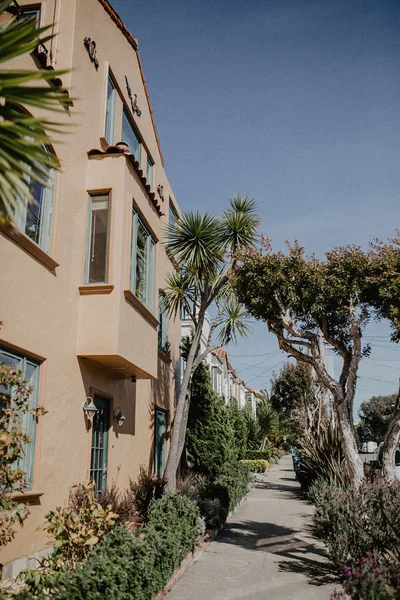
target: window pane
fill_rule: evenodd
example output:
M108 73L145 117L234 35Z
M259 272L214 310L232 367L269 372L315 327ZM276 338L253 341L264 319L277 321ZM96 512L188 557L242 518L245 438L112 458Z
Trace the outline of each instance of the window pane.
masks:
M39 8L35 9L27 9L23 8L23 14L25 18L29 18L35 21L35 28L39 28L40 24L40 10Z
M105 138L109 144L113 144L114 140L114 128L115 106L115 102L116 90L113 82L110 76L108 79L107 96L106 114L105 133Z
M131 270L131 278L130 280L131 290L146 307L153 312L154 308L155 284L155 244L151 236L144 225L139 218L135 211L133 211L132 224Z
M168 354L168 318L164 303L164 294L160 292L159 295L159 321L160 323L158 331L158 349Z
M25 229L25 234L46 251L49 251L52 212L52 208L54 181L54 169L48 170L48 177L45 183L38 182L31 177L30 184L30 191L34 200L31 202L27 203Z
M139 140L127 114L125 107L123 111L122 126L122 140L128 144L130 152L134 154L135 158L140 164L141 160L141 145Z
M153 164L149 157L147 157L146 174L146 178L147 182L150 186L152 189L153 183Z
M108 239L109 205L109 199L108 195L90 197L89 232L87 250L86 275L86 283L105 283L107 280Z
M26 489L32 489L33 478L34 458L36 427L36 420L30 413L23 413L21 421L22 429L29 437L30 441L24 445L23 453L20 459L13 464L13 468L18 469L22 469L26 475ZM22 371L23 378L27 380L32 388L32 393L29 399L29 407L36 408L38 404L39 365L28 359L14 355L5 351L0 351L0 362L4 363L9 366ZM10 393L12 397L13 392L11 388ZM4 388L0 392L4 394Z
M165 453L165 447L167 427L167 413L156 409L155 414L155 449L154 470L156 477L162 477L164 471Z

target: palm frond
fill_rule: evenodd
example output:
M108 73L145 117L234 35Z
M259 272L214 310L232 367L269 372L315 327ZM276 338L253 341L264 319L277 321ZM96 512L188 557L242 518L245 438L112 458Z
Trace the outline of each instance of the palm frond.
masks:
M246 338L251 331L249 323L248 313L241 304L238 303L236 299L228 299L228 301L224 304L218 331L218 344L222 346L227 344L232 340L236 345L238 336Z
M217 219L207 214L188 212L183 215L176 223L171 223L168 227L168 240L166 243L170 251L179 264L184 264L187 269L194 269L202 272L211 274L215 273L222 262L223 256L223 246L219 234L219 224Z
M230 201L230 207L224 211L224 215L220 225L221 229L221 236L225 245L229 251L233 252L238 248L242 246L251 246L255 244L258 238L256 230L260 222L259 218L256 214L256 206L255 201L245 196L234 196Z
M49 153L47 147L52 144L49 133L62 132L65 128L44 118L35 118L20 108L27 106L55 112L64 112L65 107L71 102L66 89L49 85L49 81L65 73L67 71L41 70L2 70L0 72L0 136L0 221L12 220L18 211L18 198L26 198L31 202L30 181L35 180L46 185L49 169L58 169L60 165L55 157ZM35 51L39 45L52 39L53 35L45 35L51 26L36 29L33 19L18 19L14 17L0 24L0 63L7 63L13 59ZM0 16L11 2L2 0L0 4Z

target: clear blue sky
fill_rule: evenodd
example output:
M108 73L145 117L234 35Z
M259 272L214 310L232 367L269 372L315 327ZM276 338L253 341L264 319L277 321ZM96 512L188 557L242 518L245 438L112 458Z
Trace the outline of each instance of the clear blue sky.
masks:
M262 219L261 231L272 236L275 248L283 248L285 239L297 240L319 256L336 244L358 243L364 246L374 237L388 238L399 225L400 142L400 2L396 0L266 0L262 1L228 0L159 0L137 3L132 0L112 0L113 5L139 42L139 49L151 98L169 179L182 210L196 209L218 213L235 192L255 197ZM388 345L387 326L372 325L365 335L386 337L372 337L373 349L371 360L361 367L357 404L374 394L395 392L400 371L400 346ZM270 375L284 357L283 353L255 356L277 351L276 339L257 323L253 337L228 350L243 379L253 387L268 387Z

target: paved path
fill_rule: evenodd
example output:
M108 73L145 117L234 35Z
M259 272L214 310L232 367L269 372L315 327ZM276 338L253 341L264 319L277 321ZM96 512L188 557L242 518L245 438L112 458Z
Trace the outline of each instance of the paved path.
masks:
M291 457L285 457L264 476L260 476L256 486L230 522L215 540L186 573L167 596L167 600L328 600L335 585L323 545L312 537L307 527L313 508L299 496L299 487L294 477Z

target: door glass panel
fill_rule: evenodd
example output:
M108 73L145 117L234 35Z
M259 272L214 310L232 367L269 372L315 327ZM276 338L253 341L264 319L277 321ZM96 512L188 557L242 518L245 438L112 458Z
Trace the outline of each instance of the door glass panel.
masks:
M154 472L157 477L162 477L164 472L165 454L165 448L167 428L167 413L163 411L156 409L155 414L155 449Z
M92 443L91 456L90 479L95 482L95 489L98 491L105 489L107 485L108 455L108 440L109 418L109 404L108 400L95 396L93 400L98 410L93 418L92 429Z

